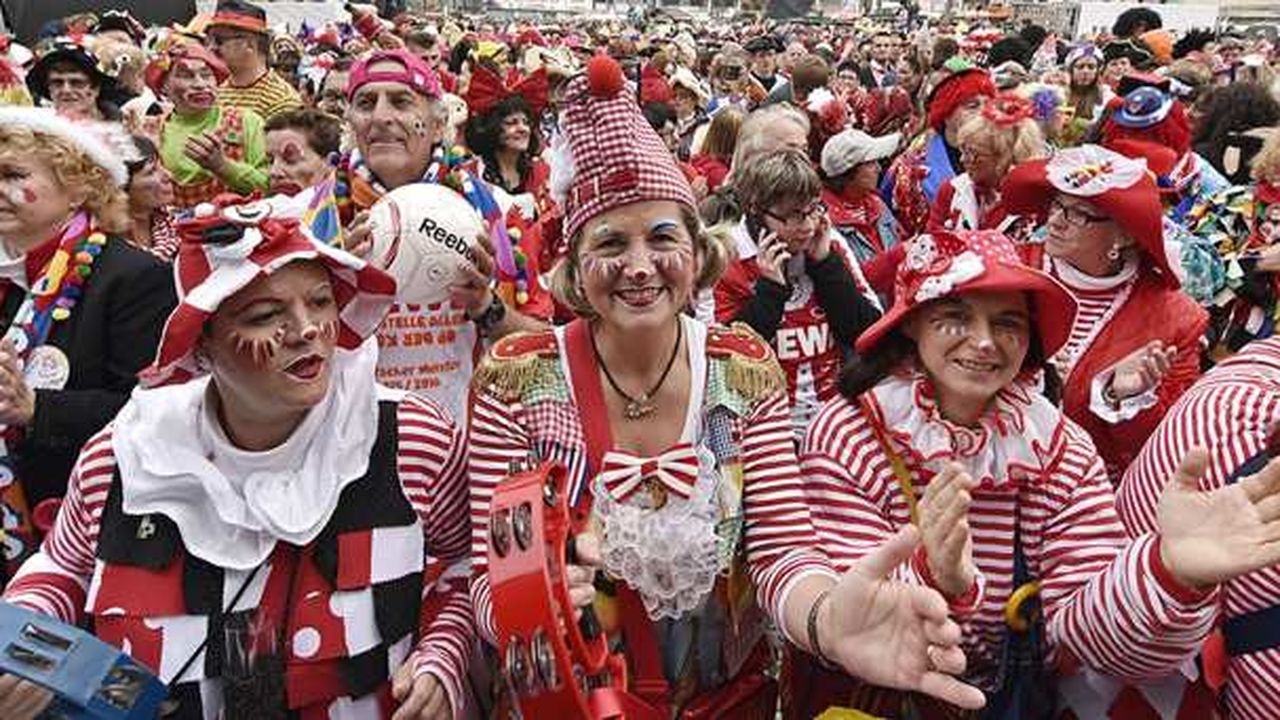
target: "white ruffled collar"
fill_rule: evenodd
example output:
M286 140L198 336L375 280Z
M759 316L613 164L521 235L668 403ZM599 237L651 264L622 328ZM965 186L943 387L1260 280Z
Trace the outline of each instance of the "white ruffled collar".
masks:
M365 474L378 426L378 396L373 374L377 358L376 340L370 339L354 351L335 350L330 391L283 444L265 452L250 452L235 447L225 435L212 406L210 380L207 376L183 384L136 390L115 421L112 445L122 480L124 512L135 515L160 513L176 523L188 552L215 565L244 571L263 563L279 540L303 546L316 538L332 516L341 490Z
M890 375L867 393L896 451L902 455L908 467L923 467L939 473L947 462L959 462L985 490L1036 481L1055 464L1063 449L1064 420L1060 411L1039 392L1037 379L1029 374L1021 375L998 393L975 427L962 426L945 419L938 408L932 384L923 372L910 367Z

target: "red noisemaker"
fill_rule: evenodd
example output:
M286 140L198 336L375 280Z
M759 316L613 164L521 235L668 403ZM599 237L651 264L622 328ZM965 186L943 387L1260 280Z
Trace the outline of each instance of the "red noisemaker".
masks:
M570 601L566 567L572 560L573 520L568 506L565 469L556 463L546 462L531 470L517 467L495 490L490 511L488 562L495 626L498 633L500 670L524 717L604 720L608 718L657 718L650 708L626 693L626 664L621 655L609 653L606 637L591 607L583 608L578 622L573 621L575 609Z

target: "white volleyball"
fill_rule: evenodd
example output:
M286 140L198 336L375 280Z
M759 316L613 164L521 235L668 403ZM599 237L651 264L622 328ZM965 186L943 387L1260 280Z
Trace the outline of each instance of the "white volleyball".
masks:
M368 259L391 274L397 281L397 301L416 304L438 303L448 299L448 287L456 278L461 267L474 264L476 239L484 227L482 217L458 193L437 184L419 183L398 188L383 196L370 210L372 248Z

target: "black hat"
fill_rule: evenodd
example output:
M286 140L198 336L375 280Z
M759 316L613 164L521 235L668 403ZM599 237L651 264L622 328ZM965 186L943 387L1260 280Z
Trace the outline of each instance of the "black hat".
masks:
M108 31L122 31L129 35L135 43L141 43L146 38L146 31L142 24L137 20L126 10L107 10L101 17L95 28L95 32L100 33Z
M769 52L779 53L784 49L778 39L770 34L753 38L745 44L744 48L748 53Z
M100 97L107 97L114 94L116 86L115 79L100 70L98 58L86 48L67 39L61 39L37 59L26 78L27 85L33 96L39 99L51 99L48 90L48 76L51 69L57 64L70 64L86 73L98 87Z

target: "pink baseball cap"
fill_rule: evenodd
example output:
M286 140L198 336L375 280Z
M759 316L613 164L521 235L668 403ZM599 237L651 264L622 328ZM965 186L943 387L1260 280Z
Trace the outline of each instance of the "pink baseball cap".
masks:
M394 82L406 85L418 93L430 98L440 98L441 88L437 74L418 56L404 49L376 50L365 58L355 63L350 73L346 90L347 98L351 100L360 88L371 82ZM380 63L396 63L402 66L401 70L381 70L374 72L369 69Z

